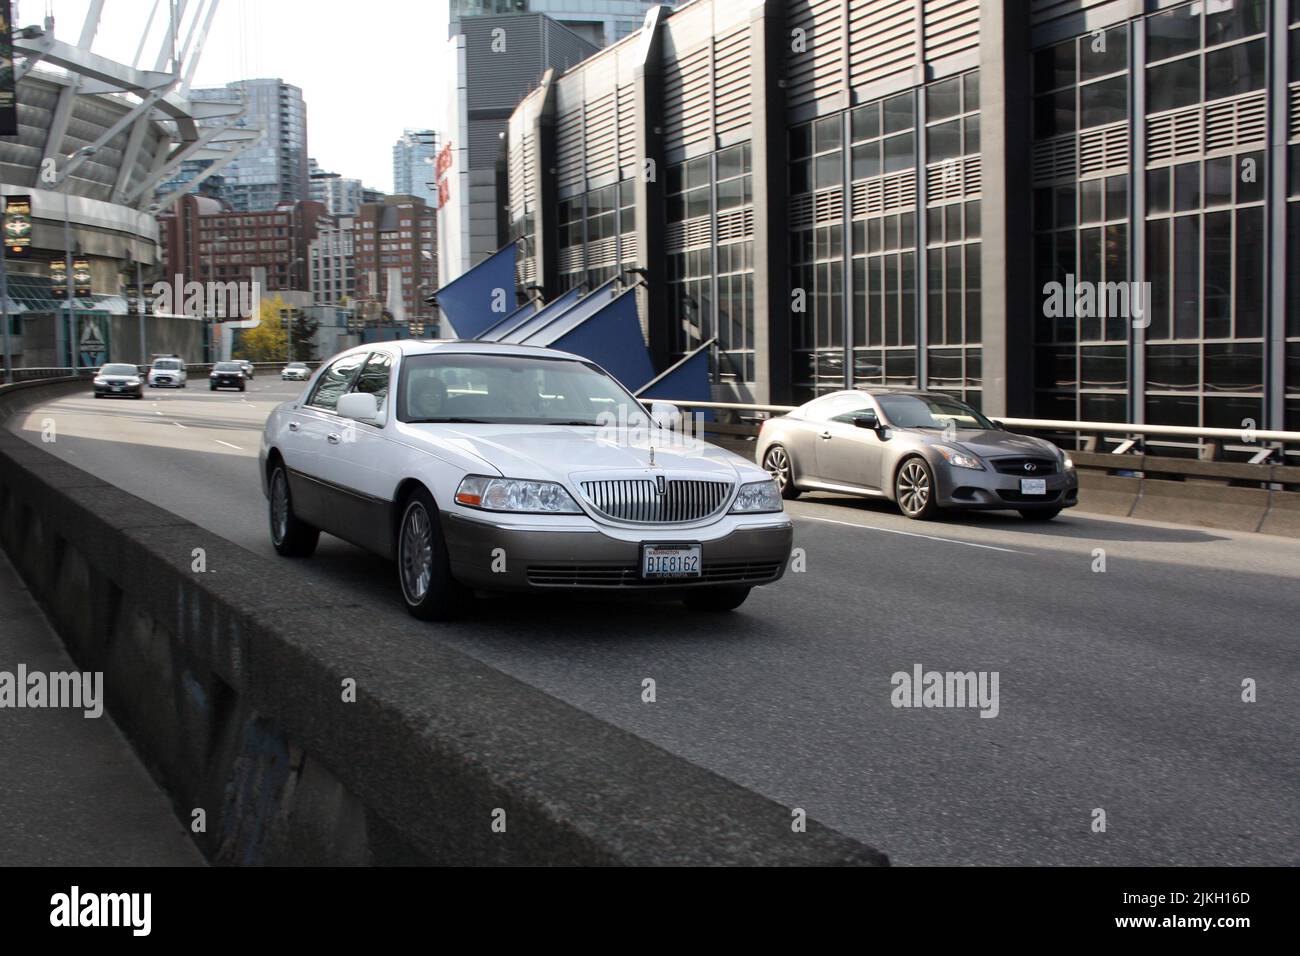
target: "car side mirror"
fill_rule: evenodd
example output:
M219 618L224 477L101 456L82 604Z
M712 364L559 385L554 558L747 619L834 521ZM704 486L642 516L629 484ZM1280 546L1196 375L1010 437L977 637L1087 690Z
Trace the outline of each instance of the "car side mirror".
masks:
M681 420L681 414L677 407L671 403L655 401L651 404L650 411L651 419L657 427L668 430L677 430Z
M340 397L336 407L337 414L342 417L367 423L376 423L379 418L378 404L374 395L370 393L351 392Z
M1004 422L996 419L992 419L992 424L999 430L1007 431L1007 428Z
M854 416L853 423L855 427L866 429L877 430L880 426L880 422L876 412L872 411L865 411Z

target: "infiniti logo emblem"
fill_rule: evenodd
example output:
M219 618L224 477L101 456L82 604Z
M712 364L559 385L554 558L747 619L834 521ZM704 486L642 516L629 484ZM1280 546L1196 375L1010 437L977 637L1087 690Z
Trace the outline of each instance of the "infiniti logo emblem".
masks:
M1026 462L1023 467L1026 472L1033 472L1037 470L1037 465L1031 462Z

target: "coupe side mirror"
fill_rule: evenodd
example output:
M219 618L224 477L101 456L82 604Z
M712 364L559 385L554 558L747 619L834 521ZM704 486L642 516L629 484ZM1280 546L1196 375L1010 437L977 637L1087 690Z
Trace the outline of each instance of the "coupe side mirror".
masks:
M656 401L651 404L650 411L651 419L657 427L668 430L678 430L681 418L680 411L674 404Z
M853 423L855 427L867 429L876 430L881 426L876 412L872 411L864 411L854 416Z
M342 417L367 423L376 423L379 418L378 404L374 395L370 393L351 392L340 397L336 409L338 414Z

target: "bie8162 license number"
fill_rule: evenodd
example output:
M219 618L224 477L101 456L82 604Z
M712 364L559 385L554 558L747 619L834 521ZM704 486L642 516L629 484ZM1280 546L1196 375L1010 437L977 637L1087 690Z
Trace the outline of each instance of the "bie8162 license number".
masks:
M643 545L641 556L641 577L646 578L693 578L701 576L701 545Z

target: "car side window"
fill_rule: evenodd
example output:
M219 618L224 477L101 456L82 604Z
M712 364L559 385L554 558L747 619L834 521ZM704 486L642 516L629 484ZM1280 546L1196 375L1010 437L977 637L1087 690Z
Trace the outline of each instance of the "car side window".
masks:
M864 396L858 396L851 402L845 402L842 407L837 407L831 420L842 424L853 424L855 418L867 412L877 412L874 404Z
M872 408L870 400L861 395L848 394L828 396L812 403L805 409L805 417L815 421L827 422L832 421L847 421L851 423L854 410L865 408ZM847 419L841 418L845 414L850 414Z
M348 391L364 359L363 355L352 355L340 359L331 364L321 375L311 396L307 401L307 405L329 411L335 411L339 398Z
M354 385L354 392L374 394L379 411L383 413L389 389L392 364L392 355L377 352L371 354Z

